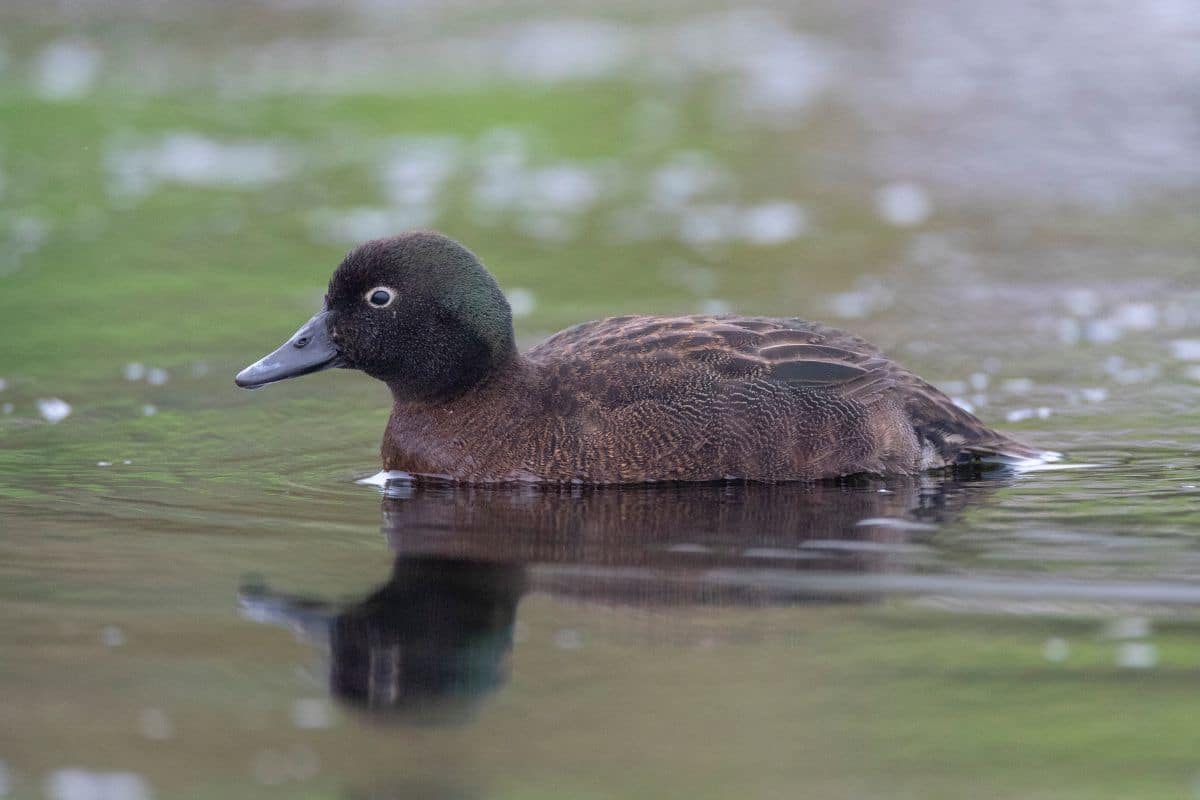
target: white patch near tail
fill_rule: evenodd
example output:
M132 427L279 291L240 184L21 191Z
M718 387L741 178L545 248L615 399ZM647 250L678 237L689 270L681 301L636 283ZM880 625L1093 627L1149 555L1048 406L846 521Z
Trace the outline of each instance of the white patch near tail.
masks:
M1046 450L1033 457L1016 456L997 453L980 457L981 462L989 464L998 464L1007 466L1020 473L1091 468L1100 465L1088 463L1061 463L1065 458L1063 454L1055 451Z

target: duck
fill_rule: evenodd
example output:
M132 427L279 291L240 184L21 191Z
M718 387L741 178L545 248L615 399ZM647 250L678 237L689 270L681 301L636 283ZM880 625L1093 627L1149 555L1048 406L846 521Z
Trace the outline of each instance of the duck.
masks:
M236 374L235 385L250 389L332 368L356 369L388 385L393 400L381 447L383 469L421 479L467 483L640 484L667 482L772 482L819 481L855 475L911 475L969 465L1038 462L1059 457L994 430L863 339L847 332L804 319L733 315L619 316L576 324L522 352L517 348L510 306L494 277L471 250L439 232L417 231L365 242L348 253L333 273L321 309L277 349Z

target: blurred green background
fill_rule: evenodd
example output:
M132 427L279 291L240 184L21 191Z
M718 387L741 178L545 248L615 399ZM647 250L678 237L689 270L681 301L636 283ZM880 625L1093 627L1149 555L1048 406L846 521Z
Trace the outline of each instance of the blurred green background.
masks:
M248 394L232 388L232 373L277 345L316 309L331 269L360 240L432 226L475 249L509 294L523 344L582 320L620 313L736 312L804 316L853 328L994 424L1099 468L1026 476L926 537L914 572L1195 584L1200 373L1200 6L1184 0L1097 4L1074 0L753 3L227 2L4 2L0 9L0 694L0 797L125 797L1196 797L1196 684L1200 655L1190 609L967 603L949 615L935 598L867 606L648 612L533 596L523 605L513 682L471 727L442 732L387 729L341 714L314 731L294 722L297 701L326 702L319 681L296 673L309 647L235 616L235 590L247 572L330 598L364 593L389 573L376 498L350 480L375 470L388 393L364 377L339 371ZM556 646L559 630L582 631L585 650ZM1111 618L1155 621L1106 634ZM1155 653L1122 661L1127 638Z

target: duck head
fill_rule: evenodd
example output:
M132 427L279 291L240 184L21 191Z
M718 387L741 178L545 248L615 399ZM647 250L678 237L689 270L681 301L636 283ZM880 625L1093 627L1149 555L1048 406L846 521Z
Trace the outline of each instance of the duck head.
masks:
M516 356L510 308L498 285L472 252L451 239L433 232L415 232L365 243L348 254L331 277L322 310L305 323L281 347L236 374L235 383L242 388L258 388L267 384L335 367L358 369L388 384L398 400L429 401L458 395Z

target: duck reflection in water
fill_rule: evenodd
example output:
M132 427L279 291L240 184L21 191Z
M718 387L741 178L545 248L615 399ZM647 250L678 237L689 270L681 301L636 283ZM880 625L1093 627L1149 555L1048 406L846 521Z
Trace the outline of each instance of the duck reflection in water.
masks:
M929 556L923 541L939 527L1008 482L1003 473L904 480L859 478L830 484L741 484L622 488L472 487L390 483L383 492L383 531L396 557L390 579L361 601L345 607L272 591L261 585L243 587L239 601L246 618L285 625L329 652L329 689L343 703L378 716L410 721L459 721L471 718L482 700L506 682L519 600L529 591L614 606L673 608L683 606L762 607L805 603L863 601L877 595L838 582L838 578L909 571Z

